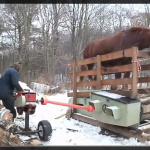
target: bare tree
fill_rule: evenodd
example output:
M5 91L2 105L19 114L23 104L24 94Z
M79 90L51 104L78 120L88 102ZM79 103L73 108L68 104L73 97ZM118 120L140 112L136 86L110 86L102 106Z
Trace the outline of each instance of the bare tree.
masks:
M78 59L81 55L81 54L83 47L84 45L85 47L84 41L87 41L85 42L86 44L88 40L89 24L91 17L92 11L94 8L93 6L89 7L91 5L87 4L67 4L66 7L67 12L67 16L68 20L67 20L66 24L70 24L68 25L68 29L71 35L71 49L73 56L72 60L73 59L74 60Z
M145 17L146 24L145 25L149 27L150 27L150 4L143 4L145 9L145 12L143 13Z
M43 4L45 5L40 5L40 13L38 17L38 21L41 26L42 26L41 30L41 34L42 42L43 46L41 47L43 54L43 55L45 62L44 61L45 66L43 71L45 70L44 74L46 75L47 81L51 81L51 83L53 79L56 71L57 55L59 48L59 29L62 12L63 5L61 4L49 4L47 5Z
M15 55L13 61L22 61L23 65L22 75L22 79L26 82L29 82L28 69L29 71L29 57L28 52L30 48L30 43L31 43L30 39L31 37L32 21L34 20L34 16L37 15L37 5L33 4L16 4L12 5L5 5L5 12L3 18L3 19L5 22L5 26L4 26L8 35L12 42L14 47L12 47L14 50L15 53L17 48L18 52L18 55ZM18 57L15 57L16 56Z
M111 9L110 4L98 4L96 9L95 10L95 17L93 19L93 25L92 25L94 28L96 32L95 37L96 38L104 38L102 37L106 36L106 34L108 30L110 27L110 22L112 14L111 13Z
M111 15L110 16L110 20L109 25L110 23L110 28L112 29L112 33L122 30L126 29L129 25L129 17L128 19L129 11L129 4L115 4L111 6L111 12L110 10Z
M1 71L7 63L8 65L15 61L21 60L23 63L23 68L21 76L22 81L27 82L30 80L41 80L41 82L50 84L54 84L56 78L66 77L66 64L71 62L73 60L82 59L82 52L83 48L87 45L90 40L97 38L101 38L112 35L115 32L126 28L133 25L149 26L149 4L143 4L145 10L142 12L133 10L131 3L129 8L128 6L123 4L55 4L21 4L5 5L4 3L3 7L0 7L0 23L1 43L2 51L9 51L9 55L1 57Z

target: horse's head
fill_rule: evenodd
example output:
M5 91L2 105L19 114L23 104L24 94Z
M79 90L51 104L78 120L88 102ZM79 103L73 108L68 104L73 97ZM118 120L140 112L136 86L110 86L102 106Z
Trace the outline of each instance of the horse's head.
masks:
M150 29L145 27L131 27L133 28L129 29L131 33L134 33L135 35L136 41L136 45L134 46L138 46L139 50L143 50L145 48L149 48L150 46Z

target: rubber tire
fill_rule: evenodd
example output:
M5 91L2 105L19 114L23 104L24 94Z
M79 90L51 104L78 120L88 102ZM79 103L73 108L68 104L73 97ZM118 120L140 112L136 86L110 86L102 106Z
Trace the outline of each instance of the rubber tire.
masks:
M41 141L49 141L49 136L50 136L52 132L52 128L50 123L46 120L43 120L39 122L38 125L38 130L42 130L42 134L41 132L38 132L38 135Z

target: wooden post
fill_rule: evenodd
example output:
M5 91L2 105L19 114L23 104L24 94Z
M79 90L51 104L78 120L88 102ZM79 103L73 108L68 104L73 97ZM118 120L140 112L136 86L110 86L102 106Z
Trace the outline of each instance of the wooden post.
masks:
M100 55L97 55L97 80L96 87L97 91L99 89L101 89L101 62Z
M138 52L138 48L136 47L134 47L130 50L132 50L132 76L131 91L131 98L133 98L133 99L137 97L138 91L137 91L138 77L137 61Z
M77 104L77 81L76 68L76 61L74 61L73 66L73 104ZM73 113L77 112L76 111L76 109L73 109Z

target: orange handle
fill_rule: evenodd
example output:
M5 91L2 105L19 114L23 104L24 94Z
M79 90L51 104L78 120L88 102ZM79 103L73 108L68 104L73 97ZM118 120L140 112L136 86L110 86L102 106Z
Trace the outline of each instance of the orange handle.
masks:
M90 105L85 107L82 106L69 103L65 103L61 102L48 100L47 98L43 98L42 96L41 100L41 104L43 105L47 105L45 104L49 103L57 105L65 106L74 108L79 109L84 109L88 111L89 112L93 112L95 109L95 107Z

